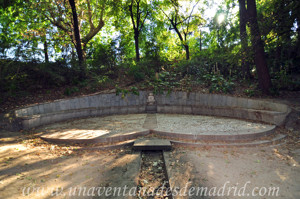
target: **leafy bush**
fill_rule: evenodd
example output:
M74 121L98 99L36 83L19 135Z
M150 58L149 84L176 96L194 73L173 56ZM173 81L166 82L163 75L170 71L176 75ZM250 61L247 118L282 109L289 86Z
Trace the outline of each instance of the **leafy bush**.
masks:
M10 95L15 95L16 93L33 90L34 91L41 88L48 88L55 87L67 84L71 82L71 79L75 78L74 71L63 62L59 62L44 64L46 63L27 62L23 62L8 60L0 60L0 82L1 86L0 88L0 92L9 94Z
M66 88L64 92L64 95L69 96L80 91L81 90L77 87L73 87L69 88Z
M222 75L218 73L214 74L215 73L209 74L209 73L203 76L203 77L206 84L209 88L209 91L213 93L214 92L221 92L228 93L232 91L234 86L234 83L230 80L231 79L227 80Z

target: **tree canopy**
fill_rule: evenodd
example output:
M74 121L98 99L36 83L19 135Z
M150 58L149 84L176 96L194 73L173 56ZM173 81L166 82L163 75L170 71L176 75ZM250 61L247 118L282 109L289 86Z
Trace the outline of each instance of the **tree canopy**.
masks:
M170 81L171 76L162 78L164 72L173 72L182 79L192 75L192 81L205 82L214 92L225 91L224 85L233 81L242 81L247 82L249 88L259 88L266 92L275 92L281 89L299 89L298 75L300 71L300 27L299 2L291 0L275 0L271 1L253 0L228 0L211 2L206 0L78 0L42 0L32 1L11 0L1 1L0 14L0 55L3 63L1 69L1 84L6 85L1 88L3 92L13 89L11 84L15 84L21 79L28 79L31 73L22 68L21 63L37 63L37 67L47 73L52 70L51 74L65 82L68 78L63 74L58 73L54 75L55 71L67 70L72 74L68 82L74 82L73 78L93 78L98 80L120 78L121 73L137 81L155 81L159 79ZM17 62L19 67L9 68L11 61ZM215 80L222 86L212 86ZM81 76L84 72L88 76ZM118 80L113 80L117 85Z

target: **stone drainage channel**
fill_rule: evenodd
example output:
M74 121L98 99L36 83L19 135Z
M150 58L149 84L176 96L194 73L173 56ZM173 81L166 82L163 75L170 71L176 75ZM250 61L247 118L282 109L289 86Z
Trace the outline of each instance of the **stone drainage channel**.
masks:
M134 143L133 149L137 150L141 150L141 166L139 174L137 190L138 190L137 194L137 198L140 199L148 198L155 199L172 199L172 195L170 189L169 181L162 149L171 150L171 143L166 140L153 140L141 140ZM157 120L155 114L148 114L143 126L145 128L152 129L157 128Z
M155 199L171 199L172 197L170 186L165 163L162 151L142 151L141 156L142 160L139 175L137 190L138 190L137 195L137 199L150 199L148 198Z

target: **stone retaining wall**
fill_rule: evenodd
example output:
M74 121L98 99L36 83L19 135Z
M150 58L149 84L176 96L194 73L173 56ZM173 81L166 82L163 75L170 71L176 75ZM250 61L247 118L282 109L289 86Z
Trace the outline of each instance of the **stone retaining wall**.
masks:
M79 118L93 116L101 116L117 114L145 113L147 105L147 97L150 92L144 91L140 91L138 95L129 94L123 98L114 93L106 94L98 94L75 98L59 100L49 103L40 104L17 109L5 114L1 115L0 120L1 128L12 130L29 129L34 127L75 118ZM252 120L260 122L264 122L277 125L281 125L291 110L286 104L272 103L267 101L257 100L212 94L190 93L182 92L171 92L170 94L164 93L159 95L155 95L155 104L158 113L167 113L190 114L209 115L222 116Z

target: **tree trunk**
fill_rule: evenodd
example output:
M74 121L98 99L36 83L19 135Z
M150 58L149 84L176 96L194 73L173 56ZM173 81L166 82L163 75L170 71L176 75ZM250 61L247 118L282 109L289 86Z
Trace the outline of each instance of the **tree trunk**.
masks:
M188 54L190 54L189 50L189 46L187 44L185 45L184 45L186 53L186 60L189 60L190 59L190 55Z
M186 43L186 38L185 41L180 32L181 31L179 31L177 26L173 20L170 20L171 24L173 28L177 34L179 38L185 49L186 53L186 60L189 60L189 48L188 44L184 44Z
M47 41L45 39L44 44L44 49L45 63L49 63L48 49Z
M245 0L239 0L239 6L240 24L240 35L242 50L242 72L244 77L249 78L250 76L250 70L248 58L247 54L249 53L247 52L248 46L248 37L246 29L247 17L247 12L245 4Z
M138 63L140 61L139 46L139 40L138 42L139 38L139 34L135 32L134 38L135 42L135 45L136 59Z
M298 14L297 17L297 27L298 25L297 30L297 42L296 51L297 57L300 57L300 14Z
M264 47L261 38L261 36L257 20L257 15L256 4L255 0L247 0L247 4L248 16L251 33L251 37L252 47L254 52L256 68L258 76L259 85L263 92L268 94L270 91L271 85L271 81L269 72L265 56Z
M202 51L202 40L201 29L200 31L200 36L199 34L200 44L200 51Z
M83 60L84 62L82 49L80 35L79 29L78 20L76 9L75 0L69 0L69 1L72 11L73 18L73 22L74 26L73 26L75 38L76 44L75 43L76 50L78 57L79 61L79 65L81 72L81 78L85 77L85 70L83 62Z

